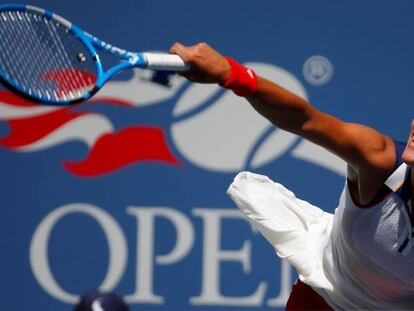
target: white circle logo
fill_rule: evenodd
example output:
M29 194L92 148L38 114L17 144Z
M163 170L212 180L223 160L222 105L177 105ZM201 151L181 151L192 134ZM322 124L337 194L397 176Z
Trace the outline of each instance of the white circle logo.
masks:
M303 66L303 73L304 77L309 84L313 85L318 86L326 84L331 80L333 73L333 66L331 62L326 57L319 55L315 55L306 60Z
M260 115L242 98L211 84L191 84L179 97L172 113L175 120L171 127L171 135L175 146L182 156L194 165L207 170L218 172L236 172L242 170L254 170L273 161L288 152L292 157L318 165L342 175L346 172L346 167L340 159L324 149L297 136L273 126L269 121ZM277 66L264 63L248 63L244 65L252 69L258 74L274 81L290 91L306 100L308 99L307 92L301 82L289 72Z
M176 147L185 158L197 166L208 170L220 172L236 172L246 168L254 169L272 161L286 152L299 139L295 135L274 127L268 120L257 114L244 98L235 95L229 91L225 91L216 85L193 84L179 97L172 114L176 119L171 128L173 141ZM272 79L292 92L307 100L307 93L300 81L290 73L283 69L273 65L261 63L249 63L244 65L252 69L260 75Z

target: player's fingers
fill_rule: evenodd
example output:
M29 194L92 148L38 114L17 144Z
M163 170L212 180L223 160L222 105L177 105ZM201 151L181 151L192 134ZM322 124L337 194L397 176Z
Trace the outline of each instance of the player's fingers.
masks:
M177 72L177 74L189 80L190 81L194 81L193 75L188 72Z
M178 55L186 62L188 62L189 58L189 53L188 48L181 44L181 43L175 42L169 50L169 53Z
M185 78L190 81L195 82L203 82L203 80L199 80L201 79L194 73L190 71L185 71L187 72L177 72L177 74Z

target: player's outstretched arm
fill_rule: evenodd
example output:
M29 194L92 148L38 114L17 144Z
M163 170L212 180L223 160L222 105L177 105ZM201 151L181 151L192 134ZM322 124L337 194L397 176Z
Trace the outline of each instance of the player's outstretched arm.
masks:
M379 189L394 166L395 159L394 144L390 138L381 134L374 129L358 124L344 122L332 116L318 110L302 98L290 92L277 84L262 77L257 76L257 89L253 94L246 97L256 110L278 127L296 134L317 144L333 152L348 163L348 177L355 186L357 190L355 194L361 203L368 203ZM203 83L223 83L230 77L231 67L228 61L218 52L206 44L202 43L188 47L176 43L171 47L170 52L180 55L190 66L190 71L181 74L192 81Z

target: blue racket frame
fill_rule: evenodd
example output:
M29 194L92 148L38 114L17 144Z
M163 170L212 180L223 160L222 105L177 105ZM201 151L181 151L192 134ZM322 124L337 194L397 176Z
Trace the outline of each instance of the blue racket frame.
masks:
M73 100L61 100L57 101L44 97L30 95L17 84L11 80L0 70L0 80L6 87L10 88L29 100L41 103L48 105L63 106L74 104L84 101L90 98L103 87L103 85L115 75L124 69L136 67L143 68L148 68L148 61L144 55L148 53L131 52L117 47L105 42L86 32L76 25L62 17L54 13L47 10L30 5L22 4L4 4L0 6L0 11L26 11L35 12L50 20L55 20L66 27L86 46L92 57L96 68L96 72L97 76L96 83L93 89L89 91L81 98ZM97 49L114 55L118 57L123 61L107 70L108 71L104 71ZM180 71L188 69L188 66L184 62L177 64L167 64L165 69L155 63L154 70L168 70L170 66L172 70Z

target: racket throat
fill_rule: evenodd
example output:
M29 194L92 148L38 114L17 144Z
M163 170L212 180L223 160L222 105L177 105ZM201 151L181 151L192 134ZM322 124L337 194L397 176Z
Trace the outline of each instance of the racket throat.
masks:
M135 53L119 48L99 39L95 37L88 33L85 34L91 39L95 46L103 50L112 54L120 57L128 61L128 64L129 62L131 66L140 66L140 65L145 63L140 53Z

